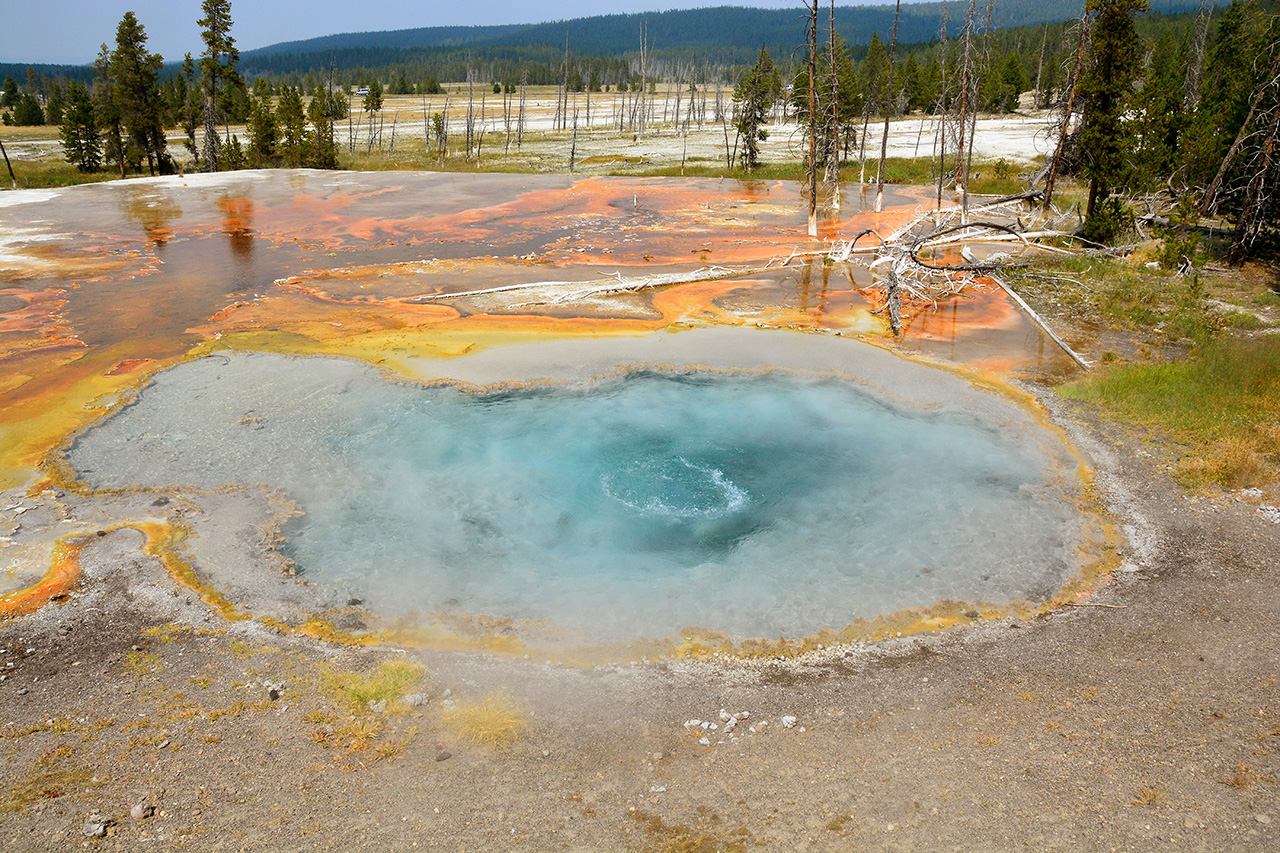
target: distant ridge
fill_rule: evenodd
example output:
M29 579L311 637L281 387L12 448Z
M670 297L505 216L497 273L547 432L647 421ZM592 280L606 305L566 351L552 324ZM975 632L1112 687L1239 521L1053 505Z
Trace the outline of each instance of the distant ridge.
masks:
M242 69L253 72L256 60L274 56L388 49L489 47L506 46L564 46L567 32L571 51L578 55L619 56L637 51L641 21L645 24L650 45L657 51L708 54L758 52L762 44L774 52L790 53L804 41L804 23L798 3L795 9L758 9L728 6L660 12L604 15L538 24L461 27L430 27L390 31L345 33L277 44L242 52ZM990 23L993 30L1063 21L1080 15L1082 0L997 0ZM836 28L850 44L867 44L875 31L886 41L893 26L894 6L836 6ZM944 3L903 4L897 37L901 43L925 42L937 37ZM1200 0L1154 0L1152 9L1169 14L1198 11ZM953 38L960 30L967 4L960 0L947 3L950 33ZM985 2L978 2L980 18L985 12ZM1217 0L1210 5L1229 5L1228 0Z

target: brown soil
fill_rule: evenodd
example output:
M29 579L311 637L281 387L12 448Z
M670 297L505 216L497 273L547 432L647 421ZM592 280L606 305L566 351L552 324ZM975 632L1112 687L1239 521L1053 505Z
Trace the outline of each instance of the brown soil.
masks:
M1280 529L1237 495L1191 501L1173 487L1156 452L1086 410L1044 397L1097 467L1100 489L1129 536L1125 566L1089 603L1028 624L1006 620L868 647L827 649L801 661L655 663L580 669L472 652L341 647L214 615L141 550L142 536L129 528L96 537L84 550L85 576L78 591L33 615L0 624L0 751L0 843L6 850L127 849L262 850L908 850L1274 850L1280 833L1280 632ZM331 674L371 669L381 659L422 661L426 704L352 715ZM445 721L451 703L501 691L528 714L529 728L507 749L464 741ZM113 822L102 838L82 834L93 813ZM728 739L718 713L750 711ZM135 820L129 810L140 803L155 806L155 815ZM692 718L717 722L715 731L684 725Z

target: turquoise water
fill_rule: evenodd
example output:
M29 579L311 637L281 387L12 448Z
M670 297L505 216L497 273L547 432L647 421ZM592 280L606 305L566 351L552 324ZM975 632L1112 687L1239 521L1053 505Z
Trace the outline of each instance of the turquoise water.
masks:
M205 358L161 374L132 405L79 437L69 461L93 487L266 483L287 490L306 514L285 525L286 551L310 580L386 614L448 610L551 621L605 639L663 636L691 625L748 635L797 636L875 614L946 598L996 601L1047 596L1071 575L1080 526L1033 441L1016 441L971 416L888 405L849 381L785 374L633 373L603 381L482 393L392 381L365 366L338 359L300 359L255 354Z

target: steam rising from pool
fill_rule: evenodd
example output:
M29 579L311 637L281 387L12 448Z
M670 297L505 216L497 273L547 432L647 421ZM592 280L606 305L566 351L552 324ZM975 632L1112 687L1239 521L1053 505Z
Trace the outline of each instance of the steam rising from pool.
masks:
M799 636L867 616L945 599L1000 601L1047 596L1071 575L1080 525L1037 442L1018 441L970 415L890 404L846 380L782 373L740 374L634 372L588 383L479 392L394 381L356 362L250 354L205 358L164 372L134 403L80 437L70 451L71 465L94 487L181 485L202 488L261 482L286 489L306 514L285 525L286 551L309 579L388 615L445 610L546 620L607 640L665 635L692 625L746 635Z

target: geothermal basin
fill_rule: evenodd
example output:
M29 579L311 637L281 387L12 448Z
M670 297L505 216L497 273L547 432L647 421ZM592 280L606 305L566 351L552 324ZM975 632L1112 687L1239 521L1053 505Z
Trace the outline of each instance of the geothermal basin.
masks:
M1082 538L1069 457L1048 432L1011 401L935 368L915 364L859 342L820 339L779 331L711 329L610 343L529 344L435 366L452 375L426 384L393 378L356 361L249 353L215 354L163 372L133 403L77 439L67 461L93 489L149 488L212 489L258 481L285 490L302 512L283 525L283 550L308 580L385 616L424 616L448 610L553 624L593 643L664 637L693 626L748 637L804 636L879 614L947 599L969 601L1045 600L1071 578Z

